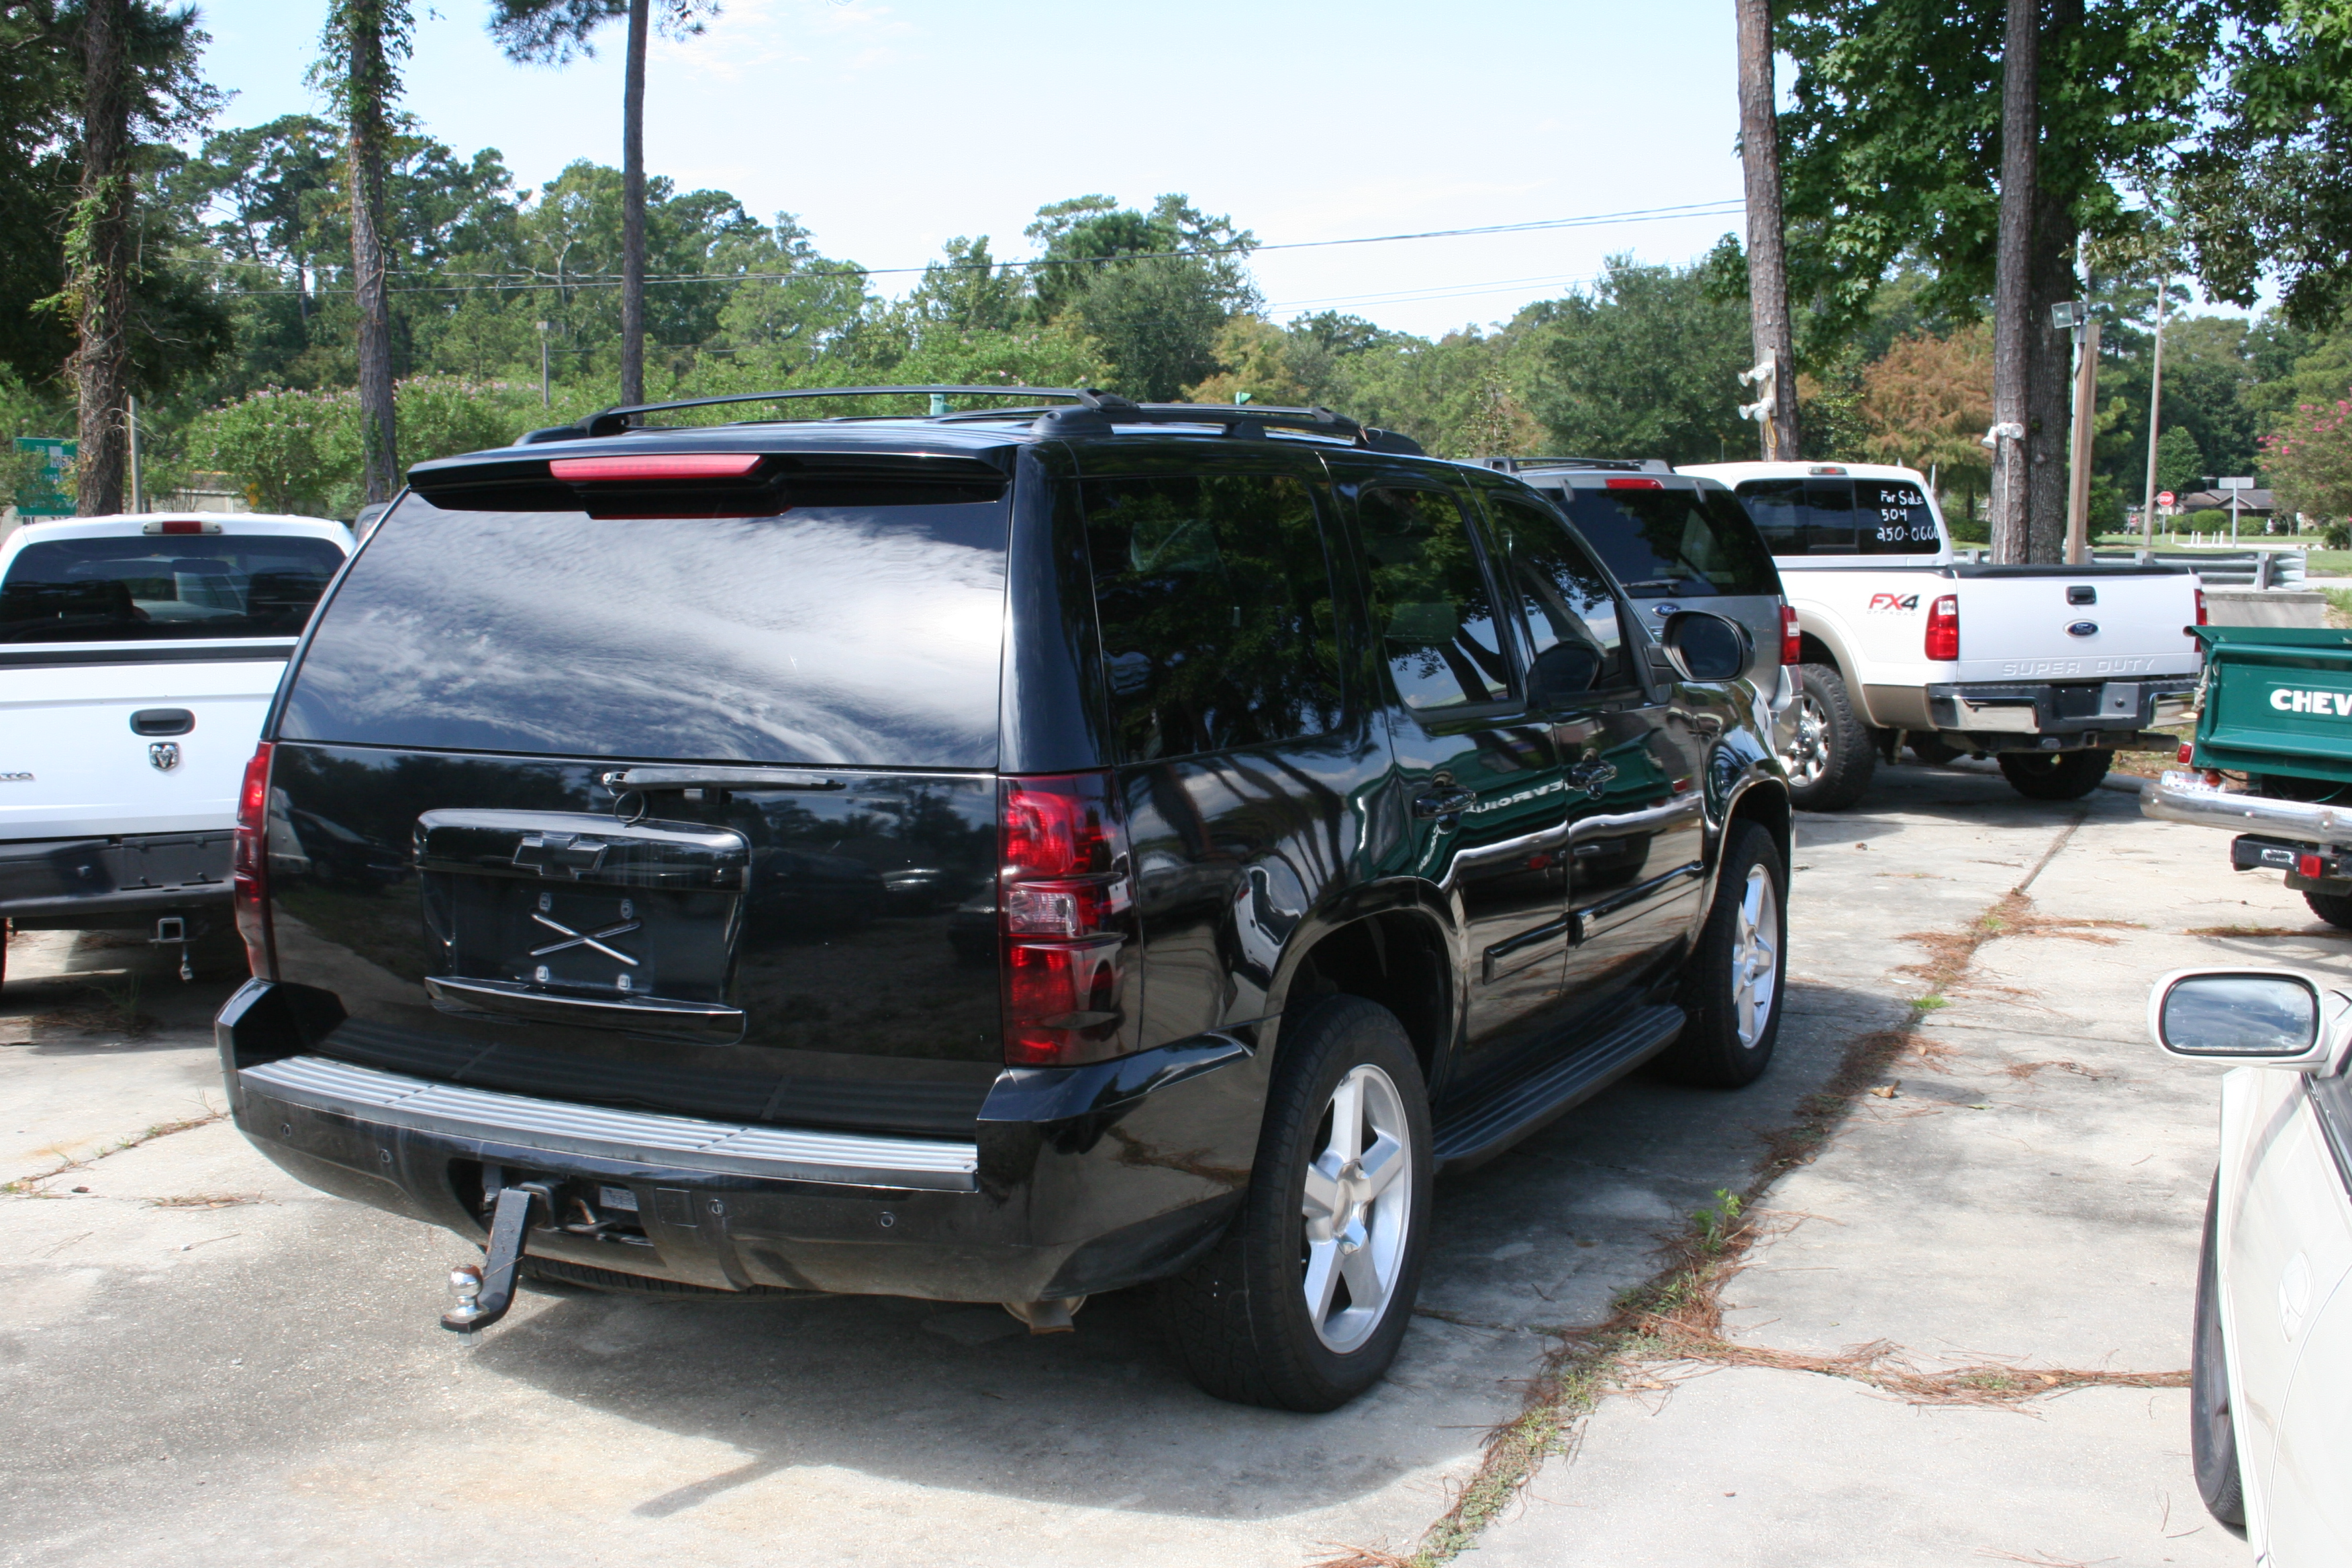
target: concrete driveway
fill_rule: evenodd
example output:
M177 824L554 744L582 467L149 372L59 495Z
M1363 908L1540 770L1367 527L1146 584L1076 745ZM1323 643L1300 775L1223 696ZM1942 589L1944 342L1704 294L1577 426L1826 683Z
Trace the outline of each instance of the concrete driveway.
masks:
M520 1563L1297 1564L1411 1554L1485 1461L1489 1429L1521 1414L1537 1373L1664 1266L1659 1247L1718 1192L1748 1189L1768 1152L1833 1117L1832 1136L1764 1194L1760 1245L1726 1289L1729 1340L1810 1365L1869 1342L1923 1373L1987 1363L2137 1374L2184 1369L2197 1230L2210 1161L2211 1080L2159 1058L2140 1035L2147 980L2179 963L2257 959L2333 967L2344 944L2329 936L2192 936L2195 928L2315 928L2274 879L2231 875L2221 835L2144 822L2121 791L2064 807L2026 803L1981 773L1892 769L1860 811L1801 822L1789 1009L1774 1072L1738 1095L1630 1081L1477 1173L1444 1184L1421 1315L1390 1380L1349 1409L1315 1418L1240 1409L1202 1396L1172 1371L1140 1299L1097 1299L1070 1335L1033 1340L997 1308L842 1298L726 1302L533 1297L478 1342L439 1330L443 1272L467 1250L450 1236L312 1193L283 1178L224 1124L206 1022L229 984L180 984L144 950L49 934L18 937L0 1005L0 1176L24 1189L0 1202L0 1374L7 1563L400 1563L483 1554ZM1699 1360L1601 1369L1615 1388L1538 1467L1487 1466L1510 1498L1476 1540L1482 1562L1561 1563L2244 1563L2244 1546L2205 1520L2187 1468L2184 1392L2096 1385L2011 1408L1911 1404L1865 1378ZM1901 1055L1852 1103L1816 1100L1859 1041L1899 1037Z

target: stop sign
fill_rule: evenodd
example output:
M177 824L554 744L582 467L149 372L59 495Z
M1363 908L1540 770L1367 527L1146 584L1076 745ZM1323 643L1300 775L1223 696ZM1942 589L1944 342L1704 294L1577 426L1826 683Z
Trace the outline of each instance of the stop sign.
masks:
M2158 504L2162 507L2172 507L2177 500L2173 491L2163 491L2158 493L2157 500Z

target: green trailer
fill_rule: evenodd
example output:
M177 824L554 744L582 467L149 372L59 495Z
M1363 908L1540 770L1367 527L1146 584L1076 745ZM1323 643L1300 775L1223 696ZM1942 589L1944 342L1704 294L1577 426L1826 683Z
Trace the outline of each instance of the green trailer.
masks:
M2241 870L2277 869L2319 917L2336 926L2352 930L2352 631L2329 628L2201 626L2189 628L2200 643L2204 658L2196 727L2182 770L2166 772L2143 795L2143 813L2151 817L2231 829L2232 866Z

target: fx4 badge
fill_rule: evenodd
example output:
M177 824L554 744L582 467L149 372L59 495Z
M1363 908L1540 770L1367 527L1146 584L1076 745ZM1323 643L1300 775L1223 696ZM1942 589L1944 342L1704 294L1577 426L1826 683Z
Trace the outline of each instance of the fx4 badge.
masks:
M1919 606L1920 595L1916 593L1906 595L1881 592L1873 594L1867 607L1869 613L1901 613L1916 611Z
M181 760L181 747L177 742L157 742L148 747L150 764L159 771L167 772L176 769Z

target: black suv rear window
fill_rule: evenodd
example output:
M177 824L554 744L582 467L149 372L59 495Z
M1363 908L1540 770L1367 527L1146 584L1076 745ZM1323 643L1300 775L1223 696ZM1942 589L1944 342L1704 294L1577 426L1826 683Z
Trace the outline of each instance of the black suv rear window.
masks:
M1777 595L1782 591L1778 573L1754 523L1728 492L1711 489L1569 489L1564 495L1570 521L1631 595L1636 597L1734 595Z
M868 504L835 486L820 504L761 517L591 519L585 512L445 510L412 492L385 518L326 607L288 698L280 731L287 739L415 748L653 760L992 768L996 756L1008 509L1003 500L908 501L905 488L878 488Z
M225 639L298 636L344 554L328 540L296 536L223 535L126 536L44 541L25 545L11 564L0 591L0 643Z
M1919 487L1907 481L1827 477L1753 479L1738 485L1737 492L1774 555L1884 553L1933 554L1940 548L1934 517Z

